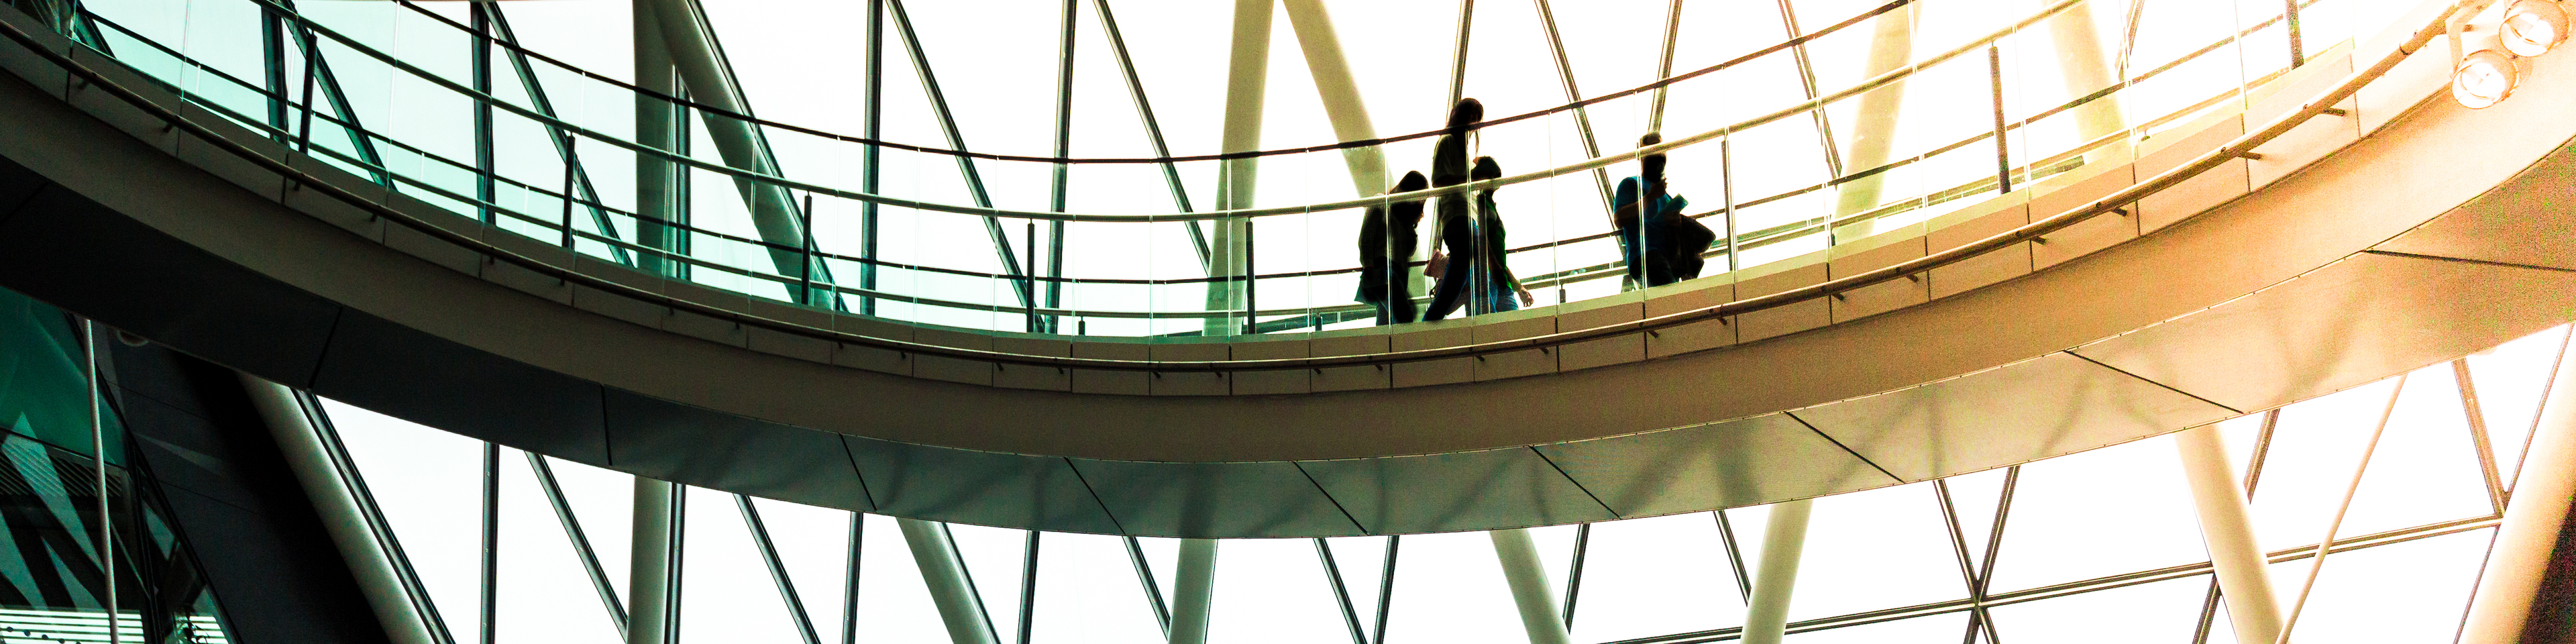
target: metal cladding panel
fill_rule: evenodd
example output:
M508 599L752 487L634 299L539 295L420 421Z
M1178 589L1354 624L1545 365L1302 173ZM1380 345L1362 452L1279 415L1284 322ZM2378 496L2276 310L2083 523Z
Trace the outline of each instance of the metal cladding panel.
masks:
M2576 183L2566 179L2576 172L2576 154L2556 154L2501 185L2484 198L2474 201L2374 247L2379 250L2576 270L2576 249L2563 240L2576 239L2576 218L2533 215L2562 209L2576 201Z
M2011 365L1915 387L1788 412L1902 480L1919 481L2114 444L2236 416L2238 412L2061 352Z
M2204 312L2074 349L2075 353L2127 372L2241 410L2266 409L2352 387L2428 364L2426 357L2462 356L2565 321L2576 314L2576 272L2364 253Z
M0 226L0 275L12 276L11 286L38 299L88 315L108 325L181 347L204 358L295 387L310 383L340 306L212 255L58 185L42 188Z
M1293 462L1176 463L1071 459L1072 464L1128 534L1179 537L1293 537L1354 535L1362 532Z
M1015 527L1040 526L1048 530L1119 535L1123 531L1064 458L938 448L843 435L850 457L855 461L880 514L979 525Z
M1751 418L1613 438L1538 446L1537 450L1622 517L1650 516L1732 507L1845 492L1899 482L1784 413Z
M329 351L310 387L314 393L432 427L561 458L592 463L609 463L600 385L500 357L354 310L345 313L330 337Z
M1301 462L1297 464L1370 534L1406 534L1601 521L1619 518L1538 453L1525 447L1472 452L1405 457Z
M4 157L0 157L0 221L4 221L41 188L49 184L49 180L37 173Z
M617 469L656 479L806 504L862 511L874 509L839 435L721 413L612 388L603 388L609 463Z

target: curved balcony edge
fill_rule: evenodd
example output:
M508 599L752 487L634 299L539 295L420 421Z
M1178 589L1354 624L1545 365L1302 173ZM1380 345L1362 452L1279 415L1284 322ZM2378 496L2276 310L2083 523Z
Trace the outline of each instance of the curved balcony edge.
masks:
M2521 95L2481 112L2426 99L2448 74L2439 51L2416 57L2323 117L2212 172L2146 197L2128 209L1910 279L1733 318L1516 354L1294 373L1306 393L1240 395L1257 373L1054 372L926 356L872 355L590 291L378 219L232 156L1 42L0 64L32 82L0 77L0 224L0 283L170 346L282 383L469 436L657 478L807 503L956 522L1096 533L1236 537L1408 533L1597 521L1803 498L1997 467L2141 438L2308 398L2477 350L2576 316L2576 217L2550 206L2576 191L2576 116L2553 109L2576 96L2576 62L2535 58ZM2109 194L2148 171L2241 135L2248 119L2296 107L2261 98L2161 147L2040 196L2011 199L1950 229L2025 225L2046 199ZM1929 229L1919 240L1771 273L1783 289L1928 253L1943 236ZM1372 337L1386 350L1499 325L1428 328ZM1659 307L1706 306L1663 293L1597 308L1653 316ZM1060 381L1113 383L1131 395L1011 389ZM480 239L531 256L561 251L504 233ZM952 339L1075 349L1070 342L960 334ZM408 198L350 178L340 187L399 203ZM273 158L328 178L328 167L277 149ZM2275 97L2311 96L2322 72L2278 90ZM1769 285L1753 277L1727 284L1732 297ZM1212 345L1135 345L1183 355ZM123 69L92 55L88 68L113 75ZM1304 341L1311 356L1333 338Z

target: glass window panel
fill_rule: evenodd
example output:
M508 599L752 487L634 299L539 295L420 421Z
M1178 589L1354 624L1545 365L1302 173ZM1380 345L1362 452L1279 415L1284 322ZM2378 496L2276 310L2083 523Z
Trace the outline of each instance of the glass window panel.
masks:
M1027 531L1022 530L958 524L947 524L956 546L956 551L964 562L972 584L979 594L1001 642L1015 642Z
M820 636L829 640L840 628L843 594L846 588L849 511L755 498L754 502L804 605Z
M504 448L501 460L503 480L500 530L497 629L505 639L594 644L617 644L624 641L613 617L599 599L598 594L521 451ZM603 568L626 568L626 559L600 560ZM596 533L602 526L584 525L586 531Z
M1376 618L1376 610L1383 571L1385 547L1389 537L1339 537L1325 539L1331 548L1349 592L1354 609L1359 616L1364 628L1373 628Z
M1303 539L1244 539L1223 541L1218 553L1208 636L1211 643L1302 641L1306 642L1340 642L1350 637L1311 540Z
M1741 625L1744 604L1712 513L1689 513L1669 516L1598 523L1593 525L1580 600L1573 631L1576 641L1601 642Z
M1964 543L1972 561L1983 566L1985 552L1993 532L1993 520L2000 501L2007 470L1997 469L1949 477L1947 481Z
M634 476L624 473L575 462L548 458L549 466L563 489L567 504L578 519L614 590L629 604L631 599L624 596L629 587L631 570L625 563L630 561Z
M2393 388L2393 379L2359 387L2284 407L2251 507L2258 542L2267 551L2314 543L2321 537L2360 462L2361 452Z
M1399 550L1397 575L1387 629L1387 642L1519 641L1526 637L1487 534L1480 532L1408 535Z
M2481 529L2333 554L2319 576L2292 635L2297 641L2333 642L2338 641L2439 642L2456 636L2493 530ZM2304 559L2269 566L2286 615L2312 562Z
M682 641L760 642L786 644L802 641L731 494L702 488L687 488L681 583L680 637Z
M1794 621L1967 597L1967 593L1937 500L1929 484L1911 484L1816 499L1806 536L1803 561L1835 563L1800 567L1789 618Z
M1990 608L1998 640L2012 642L2093 642L2105 644L2170 644L2192 640L2210 580L2202 575L2171 580L2088 592Z
M2490 503L2450 364L2439 364L2414 371L2364 476L2337 536L2349 537L2455 519L2487 515L2497 510Z
M2207 560L2191 497L2176 450L2170 440L2148 439L2023 465L1989 591L2007 591Z
M481 442L323 398L323 407L357 469L441 617L461 637L469 637L479 611L481 496Z
M867 515L864 528L858 620L872 637L894 642L947 642L949 635L921 577L921 573L894 518L880 515Z
M1050 533L1043 537L1033 642L1112 644L1161 640L1163 633L1118 536L1058 533ZM863 629L861 639L875 636Z
M2533 334L2467 358L2502 478L2510 489L2518 472L2522 454L2537 419L2538 409L2567 336L2567 327L2559 327Z

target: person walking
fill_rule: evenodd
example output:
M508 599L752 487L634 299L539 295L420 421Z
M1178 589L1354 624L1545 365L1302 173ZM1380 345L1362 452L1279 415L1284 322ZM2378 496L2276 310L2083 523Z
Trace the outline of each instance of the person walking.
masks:
M1440 279L1424 317L1426 321L1443 319L1466 303L1470 282L1461 274L1467 272L1453 263L1473 256L1474 237L1471 221L1471 196L1462 192L1436 196L1434 215L1435 239L1447 252L1442 254L1438 248L1425 271ZM1481 103L1475 98L1463 98L1452 108L1444 133L1437 139L1430 180L1433 188L1459 185L1469 181L1469 141L1474 125L1483 119Z
M1358 242L1361 268L1359 285L1355 298L1376 308L1376 324L1383 325L1413 322L1417 310L1410 291L1409 262L1419 244L1417 229L1423 217L1424 204L1419 198L1370 206L1364 212ZM1422 172L1412 170L1403 176L1389 194L1421 191L1429 186Z
M1469 315L1516 310L1534 304L1534 298L1508 267L1506 232L1498 211L1494 194L1496 187L1477 191L1475 198L1476 215L1472 222L1475 228L1473 261L1466 262L1472 271L1470 284L1477 290L1469 305ZM1502 176L1498 163L1491 156L1480 156L1471 171L1471 182L1495 179ZM1459 263L1454 257L1451 264Z

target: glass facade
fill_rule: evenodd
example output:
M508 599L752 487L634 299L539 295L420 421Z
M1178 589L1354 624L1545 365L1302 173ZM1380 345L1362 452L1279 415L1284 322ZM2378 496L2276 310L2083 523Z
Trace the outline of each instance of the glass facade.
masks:
M2411 4L2362 0L2060 0L2051 2L1505 3L1392 6L1290 2L1270 29L1259 124L1228 123L1232 13L1221 3L718 2L654 19L703 21L707 67L638 78L631 2L290 4L284 0L102 0L51 4L63 30L253 131L460 216L670 279L886 319L988 330L1146 336L1336 329L1369 323L1350 300L1357 212L1348 205L1430 158L1430 130L1456 95L1481 98L1496 119L1475 144L1521 177L1502 191L1515 268L1544 303L1561 304L1623 292L1607 187L1634 167L1580 168L1650 131L1697 140L1672 152L1676 185L1725 236L1711 263L1748 268L1890 233L2094 163L2125 162L2142 140L2243 103L2310 60L2342 54ZM1817 499L1789 609L1790 641L2232 641L2177 453L2160 437L2007 468ZM2464 359L2219 425L2302 641L2433 641L2456 630L2569 332L2564 326ZM636 502L632 476L491 445L326 400L321 404L445 637L458 641L623 642ZM220 610L130 463L114 416L90 426L77 335L62 313L19 298L0 300L9 381L0 390L7 555L0 558L0 641L94 638L115 623L122 641L225 641ZM894 519L685 488L679 522L678 640L707 642L944 641L951 631ZM1211 642L1517 641L1525 634L1486 534L1220 541ZM1532 530L1577 642L1702 643L1739 638L1771 509L1760 506ZM985 627L1007 644L1158 641L1173 618L1180 541L945 524ZM1224 133L1252 126L1263 151L1250 189L1228 192ZM117 535L115 576L101 571L100 488ZM1350 66L1349 93L1318 62L1336 51ZM1382 136L1369 146L1296 150Z
M100 404L101 423L93 434L89 379L77 321L61 311L12 292L0 291L0 418L10 419L0 435L0 642L128 642L158 644L209 644L229 641L214 595L154 488L127 457L127 436L112 405ZM101 545L109 543L115 575L111 584L102 561ZM104 473L92 447L102 443L110 447ZM113 520L109 535L100 534L101 513ZM110 607L115 609L116 639L109 640Z
M2233 641L2175 444L2163 436L2008 468L1816 499L1789 612L1791 642L2087 641L2193 643ZM2440 641L2455 636L2569 330L2562 326L2465 358L2305 402L2220 423L2232 474L2247 485L2256 536L2298 641ZM803 642L802 622L824 641L945 641L947 637L920 569L891 518L844 512L689 488L683 529L680 641ZM1523 641L1523 627L1486 534L1452 533L1316 539L1220 540L1209 642L1390 642ZM1532 530L1578 643L1724 642L1737 638L1770 511L1761 506ZM622 641L602 591L631 606L624 566L607 566L595 587L580 561L586 552L614 565L630 556L632 476L502 448L499 507L498 637L603 643ZM947 525L993 631L1006 642L1158 642L1171 609L1180 541ZM328 412L442 614L457 625L478 615L482 442L325 401ZM565 506L552 510L544 482L528 464L544 461ZM763 551L775 552L785 583L769 569Z
M1230 6L1205 2L659 2L672 60L697 60L636 78L634 3L608 0L515 4L285 2L281 0L91 0L64 28L245 126L428 204L668 279L902 322L991 330L1148 337L1332 329L1371 325L1368 306L1355 302L1360 199L1429 164L1433 137L1454 95L1480 98L1490 118L1472 140L1513 182L1496 192L1511 267L1544 310L1630 288L1609 213L1613 184L1637 166L1579 167L1584 160L1616 156L1650 130L1685 144L1670 151L1673 189L1714 235L1705 275L1811 255L1909 227L2007 191L2053 191L2052 178L2091 164L2124 162L2159 133L2242 106L2306 62L2342 55L2414 4L2400 0L2123 0L1708 3L1288 3L1274 10L1269 33L1233 34ZM1267 42L1259 92L1232 95L1228 58L1238 43ZM1217 161L1227 131L1269 153L1249 162Z

